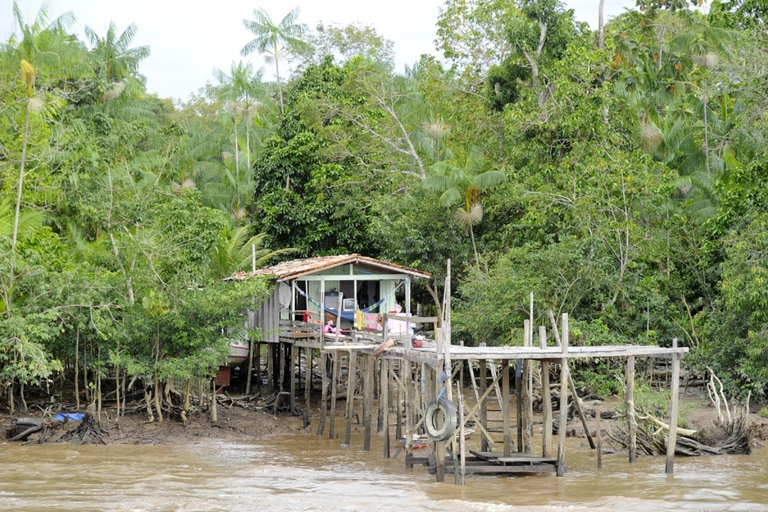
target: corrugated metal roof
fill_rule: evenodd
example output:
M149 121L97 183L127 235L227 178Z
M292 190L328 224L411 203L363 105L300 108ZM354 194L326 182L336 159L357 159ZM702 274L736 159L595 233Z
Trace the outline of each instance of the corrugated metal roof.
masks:
M272 266L259 269L254 272L235 272L228 280L244 280L250 277L269 275L276 277L280 281L291 280L320 271L347 264L360 264L375 267L390 273L407 274L416 278L429 278L431 274L404 266L354 254L348 254L301 259L284 262Z

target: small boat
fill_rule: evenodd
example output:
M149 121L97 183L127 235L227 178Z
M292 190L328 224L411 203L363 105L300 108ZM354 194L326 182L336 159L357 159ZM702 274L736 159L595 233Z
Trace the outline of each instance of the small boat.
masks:
M231 341L228 346L229 352L228 360L230 364L237 365L243 363L248 359L249 351L249 347L248 342L236 341Z

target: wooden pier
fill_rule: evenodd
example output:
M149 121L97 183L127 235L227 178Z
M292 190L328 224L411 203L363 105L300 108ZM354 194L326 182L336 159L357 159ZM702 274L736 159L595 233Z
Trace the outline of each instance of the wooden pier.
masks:
M383 439L383 457L399 456L402 438L405 468L426 464L439 482L453 472L455 484L463 484L467 474L510 474L550 472L562 477L566 471L565 443L569 396L576 392L569 374L569 361L590 358L617 358L625 361L626 410L629 440L629 463L635 462L634 373L637 357L666 358L672 362L670 425L677 425L680 359L689 351L673 342L672 348L644 345L604 346L572 346L569 342L568 314L563 314L558 323L549 311L549 327L533 328L533 311L524 325L524 336L519 346L465 346L451 342L449 297L444 298L441 318L412 315L410 311L410 279L419 276L417 271L353 255L330 261L322 259L318 267L324 271L318 277L317 268L302 262L301 270L268 269L282 283L290 283L280 292L276 286L274 296L248 318L265 334L251 353L261 355L261 344L266 344L267 376L274 407L304 415L305 427L349 446L353 422L361 421L364 430L363 449L370 450L374 427ZM380 331L361 325L360 314L343 329L344 294L337 289L344 280L354 281L353 291L366 290L357 283L374 279L365 269L377 271L376 279L392 279L405 284L406 308L404 312L379 313L377 320ZM455 413L458 427L443 439L431 439L424 455L414 455L414 437L422 433L430 420L439 428ZM541 384L537 387L542 403L541 428L534 432L533 404L535 379ZM411 326L433 327L434 339L414 342ZM676 429L670 428L665 472L672 474ZM465 430L470 424L480 438L480 450L467 449ZM339 392L345 395L344 427L336 424ZM573 400L575 412L580 416L592 448L596 448L577 398ZM313 389L312 368L316 360L321 389ZM335 313L336 332L328 332L327 311ZM464 384L470 382L474 399L464 403ZM313 310L312 281L321 299ZM434 406L442 397L457 410ZM329 282L335 283L337 288L330 297L325 290ZM344 265L342 273L330 275L327 270ZM383 343L390 339L396 343L380 352ZM320 398L313 410L313 398L319 390ZM390 326L406 326L393 334ZM555 398L551 394L552 387L559 390ZM542 443L533 443L538 432ZM490 410L494 398L498 409ZM556 397L557 411L551 407Z
M653 346L604 346L574 347L568 345L567 328L568 317L564 314L562 346L516 347L490 347L440 346L440 341L424 341L422 348L406 347L407 339L378 355L374 355L375 348L384 340L349 336L335 336L319 333L314 336L281 336L278 344L268 344L268 353L290 354L279 359L282 369L269 365L268 382L275 383L273 394L290 397L290 404L299 404L296 369L301 367L299 354L304 353L303 408L307 420L313 405L311 382L305 374L318 354L321 385L315 433L349 444L352 426L360 416L364 432L363 448L370 451L374 425L383 438L383 457L391 457L401 438L405 439L405 465L409 468L425 464L442 482L446 473L457 472L459 482L467 474L503 474L552 472L562 477L565 473L565 437L569 394L568 363L572 360L586 358L623 358L626 365L627 413L632 437L634 369L636 357L668 358L672 361L672 390L679 389L679 363L687 348L664 348ZM478 397L471 406L463 404L460 411L462 422L451 441L431 443L427 455L414 455L413 438L422 428L426 407L447 385L440 378L445 372L445 353L450 354L452 383L456 396L465 392L458 373L480 372L472 380L472 390ZM532 390L528 388L525 377L531 375L531 361L538 361L542 385L541 453L532 454L533 420L530 409ZM469 422L482 439L482 450L465 450L461 430ZM552 411L549 381L553 378L551 366L559 366L559 410ZM489 398L492 394L496 401L501 423L501 440L493 437L500 429L489 426ZM343 385L345 400L344 427L336 426L338 392ZM677 393L672 392L669 425L677 424ZM454 456L446 456L447 445L457 444L449 453L458 454L459 465L454 465ZM670 454L664 471L673 473L673 460ZM291 376L288 381L273 378L277 373ZM671 429L669 445L674 446L675 429ZM629 460L634 463L636 455L630 447ZM415 323L426 319L412 317ZM558 440L553 448L553 436Z

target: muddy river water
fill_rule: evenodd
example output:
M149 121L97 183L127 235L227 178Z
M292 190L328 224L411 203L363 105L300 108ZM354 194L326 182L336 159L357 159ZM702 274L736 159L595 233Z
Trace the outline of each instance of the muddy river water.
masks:
M423 466L405 471L402 454L396 459L383 459L378 445L370 452L361 451L362 439L355 438L352 447L341 447L338 442L303 433L275 435L247 442L206 440L188 445L139 445L77 446L66 444L0 444L0 510L161 511L257 510L262 511L491 511L610 510L625 511L768 511L768 449L761 448L749 456L677 458L674 477L664 475L664 459L644 457L631 466L623 455L605 455L602 470L597 470L593 451L580 445L579 440L569 439L566 458L568 470L564 478L547 475L507 477L469 476L465 488L448 483L437 484Z

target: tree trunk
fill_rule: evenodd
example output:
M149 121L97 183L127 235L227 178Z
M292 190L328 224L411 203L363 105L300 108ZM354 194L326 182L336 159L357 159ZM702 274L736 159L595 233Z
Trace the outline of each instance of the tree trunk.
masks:
M19 396L22 409L22 412L26 412L28 408L25 398L24 393L25 388L24 383L22 380L20 383Z
M599 5L598 33L598 49L604 49L604 6L605 0L600 0Z
M78 325L76 332L75 360L74 381L75 388L76 406L76 410L80 409L79 382L78 376L79 374L79 338L80 330Z
M250 338L249 341L248 364L248 370L246 386L246 395L250 395L252 377L253 365L253 354L254 346L253 342Z
M282 89L281 82L279 74L278 57L278 49L275 43L274 49L274 53L276 73L276 77L278 85L279 98L280 104L280 111L281 115L284 114L284 107Z
M85 395L84 397L86 402L90 402L90 389L88 385L87 364L87 357L85 348L84 346L83 357L83 372L82 376L83 380L83 387Z
M148 422L154 422L155 418L152 409L152 396L145 382L144 388L146 407L147 405Z
M158 418L158 422L162 423L163 419L161 406L162 394L158 377L156 369L154 375L154 403Z
M11 379L11 382L9 388L8 401L9 399L10 412L9 410L10 415L14 415L15 411L15 407L14 386L14 379Z
M184 411L189 411L191 407L190 406L191 384L191 379L188 379L186 385L185 393L184 398L184 403L183 407Z
M215 380L211 379L211 391L210 414L210 418L213 423L217 423L218 419L217 408L216 391L216 387Z
M30 104L28 98L25 117L21 159L17 194L17 198L15 206L14 223L13 227L10 268L9 277L9 292L6 298L6 314L10 319L11 309L11 294L10 290L13 288L15 268L16 250L20 217L20 211L22 196L28 139L30 112Z
M119 425L120 411L120 402L121 397L120 390L120 372L119 363L115 363L115 374L116 396L116 402L117 410L116 421Z

